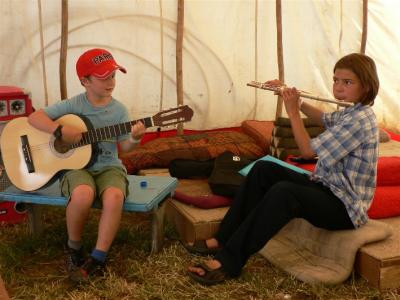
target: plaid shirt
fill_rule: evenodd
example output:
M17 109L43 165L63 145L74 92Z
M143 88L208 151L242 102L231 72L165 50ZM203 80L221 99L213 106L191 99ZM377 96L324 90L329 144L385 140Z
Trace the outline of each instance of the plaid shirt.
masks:
M343 202L354 225L357 228L366 223L368 219L367 212L370 206L375 192L376 183L378 152L378 129L375 114L370 106L364 106L359 103L352 107L349 107L343 110L323 114L323 119L326 129L322 134L311 140L311 146L317 154L319 159L315 170L310 179L320 182L327 187Z

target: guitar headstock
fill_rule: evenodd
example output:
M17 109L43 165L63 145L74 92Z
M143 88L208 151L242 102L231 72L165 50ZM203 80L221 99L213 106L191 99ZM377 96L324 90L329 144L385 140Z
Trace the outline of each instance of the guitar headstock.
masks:
M162 111L158 113L152 117L154 125L155 126L168 126L184 122L190 121L192 118L193 114L193 110L187 105L177 107Z

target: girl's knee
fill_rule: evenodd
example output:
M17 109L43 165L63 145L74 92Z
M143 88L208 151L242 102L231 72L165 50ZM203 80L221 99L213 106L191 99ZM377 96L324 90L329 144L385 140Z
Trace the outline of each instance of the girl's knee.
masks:
M272 200L268 201L273 205L277 207L281 207L283 209L293 217L298 216L300 211L300 204L296 196L297 190L293 183L286 181L280 181L272 186L269 192L268 197Z
M259 160L261 161L257 161L252 168L251 171L248 176L254 176L258 177L263 176L270 174L274 172L275 164L269 161L265 161Z

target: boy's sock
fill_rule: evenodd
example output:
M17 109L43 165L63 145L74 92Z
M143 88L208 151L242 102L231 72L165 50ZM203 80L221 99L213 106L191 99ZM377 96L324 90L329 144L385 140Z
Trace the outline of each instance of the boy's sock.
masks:
M82 247L82 241L75 241L68 239L68 240L67 244L69 248L76 250L80 250Z
M103 263L105 262L107 254L107 252L101 250L95 249L94 248L91 254L92 257L98 261L99 261Z

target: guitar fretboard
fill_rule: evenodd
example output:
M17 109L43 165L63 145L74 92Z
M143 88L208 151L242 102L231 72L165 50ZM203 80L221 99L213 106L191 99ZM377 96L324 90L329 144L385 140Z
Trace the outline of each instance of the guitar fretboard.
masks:
M113 137L119 136L127 134L131 132L131 127L139 121L140 121L144 124L146 128L154 126L153 124L152 117L147 117L147 118L131 121L110 126L95 129L86 131L87 132L82 133L82 139L78 143L70 144L70 149L77 148L86 145L109 139Z

